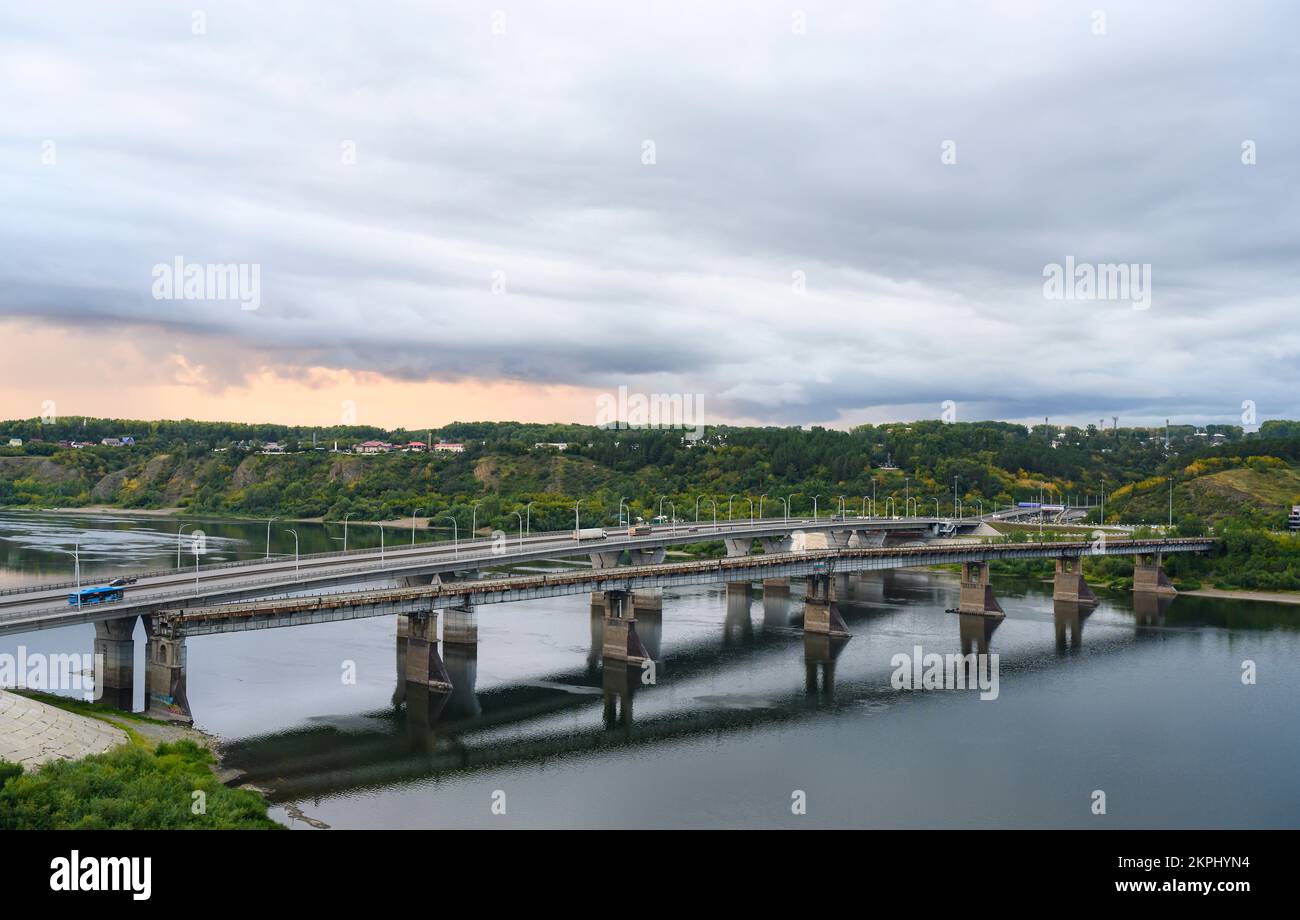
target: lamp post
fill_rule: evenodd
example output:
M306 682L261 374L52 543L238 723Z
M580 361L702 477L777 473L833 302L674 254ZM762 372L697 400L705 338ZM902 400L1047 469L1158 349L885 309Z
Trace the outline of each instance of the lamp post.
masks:
M453 558L458 557L458 523L454 516L448 513L444 513L433 520L439 520L444 517L448 518L453 523Z
M348 524L348 520L352 512L348 512L345 516L343 521L344 525L343 548L343 552L347 553Z
M575 502L575 524L574 537L575 541L579 540L580 524L580 505L582 500L580 499Z
M671 513L671 519L670 532L675 534L676 515L675 502L669 501L666 503L669 505Z
M847 516L846 513L846 497L842 495L839 498L840 505L839 508L839 514L842 518Z
M415 535L417 516L417 512L426 509L413 509L412 514L411 537L411 545L415 546Z
M267 520L266 533L266 549L265 558L269 560L269 545L270 527L272 522L278 519L277 516Z
M886 517L889 519L894 519L896 508L894 497L892 495L886 498L885 503Z
M512 512L518 519L519 523L519 531L518 546L522 549L524 525L524 520L523 515L516 511Z
M530 535L531 533L531 505L537 502L534 500L526 503L526 517L525 532Z
M760 496L759 510L758 515L759 519L764 519L764 503L768 493L762 493Z
M295 580L299 579L299 540L297 530L287 528L285 532L291 533L294 537L295 543ZM196 557L196 584L198 579L198 555L196 546L195 559Z
M777 500L783 502L783 522L788 523L789 517L789 511L790 499L793 495L789 498L782 498L778 497Z
M813 500L814 522L816 522L818 515L817 506L820 495L814 495Z
M385 561L384 560L384 530L383 521L379 521L378 524L381 534L381 562Z
M74 538L74 575L76 586L78 611L81 607L81 589L79 559L79 537Z
M910 496L910 476L905 475L905 514L906 512L907 500Z
M624 521L623 512L625 504L626 504L625 497L620 497L619 506L619 521L620 527L626 526L630 528L630 506L627 510L627 520L625 525Z
M475 539L477 534L476 517L477 508L482 502L482 500L472 502L472 519L471 534L470 536L471 542Z
M717 504L715 500L707 496L702 497L711 504L713 508L713 514L714 518L713 525L713 529L715 532L718 528L717 521ZM698 511L697 509L696 520L698 521ZM697 499L697 507L698 509L698 503L699 499Z
M941 517L940 502L939 498L937 497L935 498L936 506L936 518Z
M181 533L186 527L195 526L192 524L182 524L178 526L177 535L177 569L181 568L181 556L182 548Z

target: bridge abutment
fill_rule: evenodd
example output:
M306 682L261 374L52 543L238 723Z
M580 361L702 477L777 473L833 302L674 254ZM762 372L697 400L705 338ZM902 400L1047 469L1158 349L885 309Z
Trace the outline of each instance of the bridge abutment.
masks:
M96 690L99 694L99 702L123 710L132 711L134 700L134 632L138 616L131 615L117 619L95 622L94 659Z
M1175 596L1177 591L1164 572L1161 553L1137 554L1135 561L1133 579L1133 591L1150 593L1162 596Z
M962 567L958 612L962 614L970 614L1001 617L1004 613L992 591L988 566L988 562L965 562Z
M1061 557L1056 560L1055 568L1053 600L1082 604L1097 604L1097 598L1087 584L1082 573L1082 557Z

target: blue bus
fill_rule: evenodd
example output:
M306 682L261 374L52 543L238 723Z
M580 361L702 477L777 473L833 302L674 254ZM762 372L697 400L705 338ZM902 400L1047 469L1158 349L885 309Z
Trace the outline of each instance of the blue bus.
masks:
M124 599L124 588L119 586L100 586L98 587L90 587L69 593L68 598L68 606L80 606L116 602Z

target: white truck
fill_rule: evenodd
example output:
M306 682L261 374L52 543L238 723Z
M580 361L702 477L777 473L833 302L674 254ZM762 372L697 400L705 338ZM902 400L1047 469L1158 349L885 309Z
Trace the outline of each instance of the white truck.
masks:
M574 531L574 539L578 541L601 540L606 539L606 534L603 528L582 528Z

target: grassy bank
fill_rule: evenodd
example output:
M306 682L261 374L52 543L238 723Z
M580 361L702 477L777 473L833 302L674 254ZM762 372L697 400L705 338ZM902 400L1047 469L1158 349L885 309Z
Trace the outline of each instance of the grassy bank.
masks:
M16 764L0 762L0 830L37 829L269 829L281 826L268 817L265 799L252 791L230 789L220 783L212 771L215 760L211 752L190 738L154 743L150 737L169 724L83 701L32 693L32 697L83 716L99 719L126 730L129 742L112 751L73 761L55 761L27 774Z

